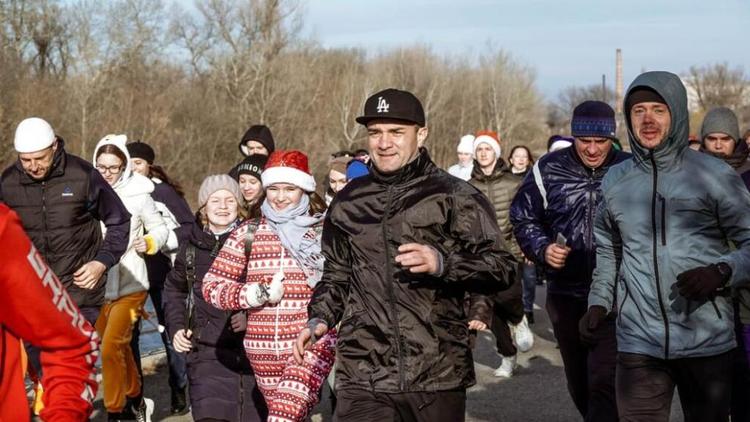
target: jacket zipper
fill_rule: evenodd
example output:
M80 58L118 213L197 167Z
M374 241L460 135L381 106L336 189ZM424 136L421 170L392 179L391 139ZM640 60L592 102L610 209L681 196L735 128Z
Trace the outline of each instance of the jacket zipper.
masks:
M666 205L666 201L663 196L659 195L659 199L661 203L661 244L666 247L666 209L665 211Z
M657 220L656 211L657 201L658 171L652 150L650 156L653 172L652 203L652 243L653 251L654 273L656 285L658 301L664 325L665 333L665 343L664 358L668 360L669 350L669 323L661 291L657 251L659 234L656 225ZM663 239L663 245L666 245L666 239ZM662 208L662 217L664 212Z
M586 239L587 243L586 246L589 250L593 249L593 209L595 205L595 195L593 191L589 189L588 194L587 220L589 224L586 225ZM596 169L592 169L589 180L589 188L591 188L594 182L595 177ZM588 258L586 261L587 271L586 275L591 273L590 260Z
M46 196L46 181L42 181L41 184L42 193L41 197L42 201L42 217L43 225L44 241L45 255L49 250L49 239L47 233L48 233L47 226L47 219Z
M715 298L711 298L710 301L711 302L716 313L718 318L721 319L723 319L717 304L716 303Z
M396 349L398 356L399 382L401 392L405 390L405 382L404 365L402 352L398 310L396 305L395 288L395 280L391 280L389 291L389 300L393 317L393 324L396 340ZM382 222L382 230L384 242L386 262L386 272L391 278L392 272L391 256L388 242L387 224L392 204L392 186L388 186L387 193L386 206Z

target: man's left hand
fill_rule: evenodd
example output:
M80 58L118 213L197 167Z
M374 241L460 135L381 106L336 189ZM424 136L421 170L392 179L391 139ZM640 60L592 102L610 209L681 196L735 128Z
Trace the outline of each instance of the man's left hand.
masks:
M440 259L439 252L431 246L415 243L402 244L398 249L399 254L395 258L396 262L413 273L417 273L438 274L440 265Z
M73 283L80 288L87 289L93 289L96 285L106 270L106 266L102 263L98 261L92 260L82 266L73 274L74 278Z
M475 330L480 331L485 330L487 329L487 325L483 322L479 320L470 320L468 324L468 328L471 330Z
M230 318L230 322L233 332L237 333L241 332L245 332L247 328L247 315L244 310L239 312L232 314Z
M707 266L695 268L684 272L678 275L676 285L680 294L687 299L694 300L699 300L711 297L726 282L725 277L719 270L717 264L712 264Z

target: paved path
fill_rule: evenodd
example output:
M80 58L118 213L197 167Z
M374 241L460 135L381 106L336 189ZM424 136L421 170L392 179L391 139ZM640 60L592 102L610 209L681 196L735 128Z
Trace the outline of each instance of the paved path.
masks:
M481 333L475 351L475 361L478 380L477 385L467 391L467 422L492 421L520 421L561 422L581 420L568 395L559 351L556 347L546 312L541 308L535 311L536 321L532 328L535 334L535 347L530 351L519 355L519 366L513 379L501 379L493 377L493 371L500 363L500 356L495 352L494 339L490 333ZM156 407L154 421L184 422L193 420L189 415L180 417L168 417L169 407L169 388L167 384L167 374L164 365L152 365L159 356L146 358L145 366L156 366L156 372L146 377L146 396L155 399ZM312 421L331 421L330 405L325 399L314 411ZM676 399L673 408L672 421L681 421L682 416ZM537 304L544 304L545 287L537 287ZM98 421L106 421L106 415L99 409L92 420ZM97 407L101 410L101 400L97 400ZM324 398L328 396L326 391Z

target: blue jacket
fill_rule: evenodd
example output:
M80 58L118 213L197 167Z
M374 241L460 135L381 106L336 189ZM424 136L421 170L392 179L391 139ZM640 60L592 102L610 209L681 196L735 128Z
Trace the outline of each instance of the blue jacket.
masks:
M602 178L611 166L629 158L630 154L612 149L602 165L596 169L587 168L576 152L574 146L543 155L535 164L533 171L526 175L511 206L510 217L516 239L525 256L539 264L545 264L545 250L550 243L555 242L558 232L567 238L567 245L572 249L563 268L559 271L546 266L549 293L567 295L586 299L595 262L595 244L593 234L594 217L600 198L600 186Z
M735 286L747 284L750 272L750 193L734 170L720 160L688 148L688 118L686 91L678 76L665 72L649 72L641 75L631 84L626 99L635 88L646 87L653 89L665 99L671 115L671 126L666 139L651 151L639 145L628 122L633 158L611 169L602 182L603 200L596 221L597 263L589 298L589 306L600 305L610 310L616 302L619 312L617 321L618 351L641 354L664 359L710 356L722 353L735 347L732 304L724 294L702 301L688 300L680 295L675 285L677 276L687 270L721 262L728 264L733 272L728 284ZM618 270L623 276L616 282Z

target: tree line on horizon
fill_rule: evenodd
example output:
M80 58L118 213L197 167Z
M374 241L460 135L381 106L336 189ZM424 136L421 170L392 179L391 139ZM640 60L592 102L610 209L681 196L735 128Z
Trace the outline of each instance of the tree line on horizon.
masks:
M0 162L8 164L15 158L12 143L14 128L24 117L37 116L47 119L64 140L68 151L90 160L95 143L108 133L125 133L130 140L142 140L156 148L157 162L186 187L192 201L203 176L226 171L242 158L236 145L249 125L263 123L272 129L278 148L299 149L309 154L312 168L322 183L328 156L335 151L365 147L365 131L354 121L369 94L389 86L413 91L424 103L430 134L426 144L437 164L446 166L455 161L455 146L462 135L486 128L499 132L505 155L513 145L528 145L537 155L545 151L547 138L553 133L565 133L572 108L584 99L605 99L613 105L615 95L597 86L564 88L556 101L546 101L536 86L534 69L517 61L503 49L491 49L475 60L437 55L429 46L417 45L372 54L361 49L327 48L302 36L305 4L299 0L197 0L192 11L163 0L64 1L48 0L0 0L0 134ZM724 63L692 68L683 76L699 95L696 119L713 106L726 105L738 112L746 128L750 121L750 82L742 69Z

